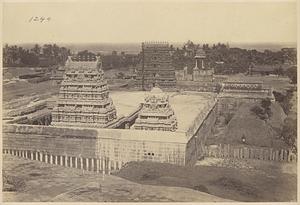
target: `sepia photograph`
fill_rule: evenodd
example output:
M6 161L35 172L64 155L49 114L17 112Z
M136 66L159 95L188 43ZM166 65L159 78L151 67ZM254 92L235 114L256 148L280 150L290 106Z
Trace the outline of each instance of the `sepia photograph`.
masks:
M66 202L125 202L129 203L144 202L231 202L297 202L297 157L297 6L297 0L240 1L150 0L46 1L5 1L1 2L2 14L1 117L2 203L15 202L55 202L59 204Z

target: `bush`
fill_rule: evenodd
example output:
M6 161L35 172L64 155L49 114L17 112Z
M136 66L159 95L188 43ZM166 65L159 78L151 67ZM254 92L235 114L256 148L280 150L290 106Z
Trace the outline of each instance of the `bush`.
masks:
M255 115L256 113L256 117L257 116L262 120L266 120L267 118L266 114L265 113L264 109L257 105L253 107L252 106L251 110Z

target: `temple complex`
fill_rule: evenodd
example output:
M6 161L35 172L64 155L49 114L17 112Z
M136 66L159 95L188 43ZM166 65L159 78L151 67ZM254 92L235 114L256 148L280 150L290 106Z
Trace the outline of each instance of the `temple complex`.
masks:
M194 58L195 60L195 66L193 69L193 73L192 77L193 81L212 81L213 79L213 70L210 68L208 63L206 59L206 55L204 51L201 49L198 49Z
M175 87L176 83L175 73L175 69L172 65L172 61L170 51L171 51L168 43L160 43L154 42L156 43L142 43L142 64L137 71L136 83L137 87L145 89L151 89L154 85L156 81L161 88L171 88Z
M78 55L73 57L69 56L65 66L66 69L59 93L59 97L57 105L53 110L52 115L52 125L61 126L91 127L96 127L98 128L107 127L115 122L117 117L115 108L109 94L107 83L104 79L103 75L102 64L99 56L91 55Z
M143 130L150 130L171 131L175 131L177 128L177 120L173 110L169 104L169 97L167 94L163 93L161 89L157 87L153 87L149 95L146 96L145 101L136 121L132 128L134 129Z

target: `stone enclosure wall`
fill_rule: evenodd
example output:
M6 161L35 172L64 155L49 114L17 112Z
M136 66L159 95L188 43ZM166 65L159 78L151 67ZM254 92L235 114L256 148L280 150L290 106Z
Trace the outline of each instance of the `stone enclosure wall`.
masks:
M203 156L204 158L205 150L205 145L206 139L212 135L213 133L213 128L215 124L217 117L217 104L215 104L211 109L202 123L198 128L195 135L193 135L190 139L187 144L186 153L186 164L190 165L194 165L199 158L200 160Z
M3 126L3 149L5 152L18 151L26 153L33 156L34 159L40 160L40 153L44 161L46 155L49 160L52 156L52 162L55 163L53 158L58 157L57 162L70 165L71 161L74 166L75 162L79 165L81 157L84 165L86 159L91 160L105 160L109 162L112 169L117 168L129 161L141 161L145 160L150 161L163 162L181 165L185 165L185 152L186 142L184 133L160 132L162 134L124 129L80 129L48 126L28 125L21 125L12 124ZM38 155L37 159L34 154Z
M58 128L47 126L23 125L3 125L3 149L26 150L38 151L42 151L54 154L60 155L64 155L88 157L96 157L96 152L97 132L93 130L88 129L76 130L68 128Z
M149 131L125 129L102 129L74 128L36 125L14 124L7 124L3 126L3 149L5 152L19 151L36 160L52 160L51 163L56 163L71 166L86 167L100 165L101 161L106 163L105 167L115 168L119 168L124 164L131 161L151 161L181 165L194 165L198 159L204 156L204 147L206 138L212 134L212 127L214 126L217 114L216 104L213 104L203 115L192 128L188 133L177 131L178 132ZM39 157L41 153L43 157Z

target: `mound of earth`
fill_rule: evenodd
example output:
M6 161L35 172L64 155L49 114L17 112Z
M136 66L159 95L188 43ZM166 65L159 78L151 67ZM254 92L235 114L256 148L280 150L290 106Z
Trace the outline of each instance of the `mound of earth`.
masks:
M205 166L185 167L162 163L148 162L145 161L141 162L130 162L118 172L114 173L119 177L142 184L176 187L184 187L220 197L238 201L253 201L257 202L264 201L290 201L296 199L296 188L297 184L296 179L296 175L281 173L278 168L271 166L265 168L264 171L251 169L240 169L223 167Z
M261 120L255 113L251 111L251 108L260 104L252 103L246 103L242 104L228 124L224 132L224 135L222 139L222 143L227 144L242 144L242 137L245 137L247 145L265 147L271 147L280 149L284 149L288 148L286 144L280 139L280 132L282 128L284 119L286 118L286 116L280 105L277 103L272 103L270 107L272 114L269 120Z

